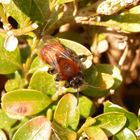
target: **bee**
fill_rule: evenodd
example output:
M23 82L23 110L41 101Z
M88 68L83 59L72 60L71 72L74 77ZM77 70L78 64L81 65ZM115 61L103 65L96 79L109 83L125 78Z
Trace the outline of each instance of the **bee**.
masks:
M83 84L83 80L84 78L82 72L82 67L79 56L73 51L70 49L64 47L57 41L51 41L48 43L44 44L44 45L40 51L40 55L42 60L46 63L50 65L51 65L52 68L48 71L51 73L56 73L56 77L55 80L57 81L66 80L65 87L70 87L77 88Z

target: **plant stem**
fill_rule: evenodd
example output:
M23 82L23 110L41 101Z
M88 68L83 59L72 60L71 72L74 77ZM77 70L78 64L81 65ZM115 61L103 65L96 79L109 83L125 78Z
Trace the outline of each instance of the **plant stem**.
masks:
M26 62L23 67L24 67L24 75L25 79L27 79L28 73L29 70L32 63L35 52L35 47L36 49L38 42L39 44L39 39L36 37L34 37L31 48L31 53L27 60L26 61Z
M15 29L11 30L15 36L19 36L29 34L27 33L31 32L37 28L39 26L36 24L32 24L23 28Z

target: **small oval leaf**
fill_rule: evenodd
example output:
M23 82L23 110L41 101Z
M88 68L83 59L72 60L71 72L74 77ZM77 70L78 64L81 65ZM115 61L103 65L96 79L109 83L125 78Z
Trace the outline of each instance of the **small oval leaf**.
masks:
M57 105L54 115L54 119L57 123L66 128L69 127L75 130L77 128L79 121L79 110L77 104L77 99L74 95L70 94L67 94L62 97Z
M124 129L114 136L113 135L113 140L137 140L137 139L135 135L130 129L126 128L124 128Z
M84 75L85 77L85 84L82 85L83 89L82 93L86 94L84 95L93 96L98 96L98 97L106 95L113 86L114 84L114 80L112 76L112 75L109 74L104 72L105 73L101 72L98 72L96 68L96 66L92 66L90 69L86 70Z
M76 140L77 136L76 132L75 132L68 128L64 128L55 122L52 122L52 126L54 131L53 130L54 134L52 136L52 140L58 139L63 140Z
M137 116L133 113L128 111L121 107L108 101L107 100L104 104L104 110L105 114L107 112L119 112L124 113L128 120L127 124L126 124L128 128L132 129L130 130L135 130L137 128L138 122Z
M48 66L46 64L45 65L41 59L38 58L40 57L36 57L33 61L30 68L29 73L33 73L38 70L44 68L42 67L46 67L43 69L48 69Z
M0 109L0 129L4 129L5 130L10 128L16 121L16 120L9 118L4 111Z
M93 127L86 128L84 131L90 140L108 140L108 137L107 136L101 128L92 126Z
M51 130L51 122L47 120L44 116L39 116L37 117L32 119L27 122L17 130L12 139L13 140L30 140L28 139L37 140L50 140Z
M21 90L17 90L6 93L2 98L2 107L6 114L13 118L15 118L19 119L25 116L33 115L34 114L38 113L44 109L51 103L51 99L41 92L36 90L24 89L19 89Z
M80 96L79 99L79 108L81 117L86 118L87 118L92 115L95 111L95 105L94 104L90 99L85 96Z
M48 72L43 70L43 67L42 70L38 71L35 72L32 76L29 84L29 88L37 90L42 92L46 94L47 95L51 95L55 94L56 90L56 84L54 78L54 76L50 74L48 74Z
M140 10L140 5L136 6L132 8L128 11L122 13L118 15L114 16L111 17L110 20L106 21L107 22L103 24L113 28L120 30L124 32L130 33L133 32L140 32L140 19L138 18L136 17L138 17L140 13L139 8Z
M123 79L122 78L121 72L119 68L115 66L108 64L98 64L97 63L96 68L99 73L106 73L110 75L111 75L114 80L114 84L112 88L114 89L118 88L121 84Z
M94 126L102 128L104 130L108 137L113 135L119 132L125 125L127 120L124 114L122 113L112 112L108 112L110 113L105 113L100 115L96 117L95 116L96 122L94 125Z

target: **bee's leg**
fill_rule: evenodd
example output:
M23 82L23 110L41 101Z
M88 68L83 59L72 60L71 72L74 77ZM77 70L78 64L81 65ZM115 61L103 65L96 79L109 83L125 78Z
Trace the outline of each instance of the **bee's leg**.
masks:
M56 81L60 81L61 79L59 74L58 73L54 79Z
M64 85L66 87L64 88L69 88L70 86L70 84L67 80Z
M58 72L54 69L56 68L49 68L48 71L49 74L56 74Z

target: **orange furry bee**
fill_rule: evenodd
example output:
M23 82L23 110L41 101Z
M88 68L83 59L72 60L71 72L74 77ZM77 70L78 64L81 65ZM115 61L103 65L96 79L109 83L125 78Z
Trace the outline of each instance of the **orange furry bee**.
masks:
M51 73L56 73L57 75L55 79L57 80L55 81L65 80L66 82L65 86L67 87L71 87L78 88L83 82L83 76L81 70L81 65L80 60L78 55L77 55L71 50L67 48L65 48L57 41L52 41L49 43L44 45L40 52L40 55L42 59L45 63L47 63L52 66Z

